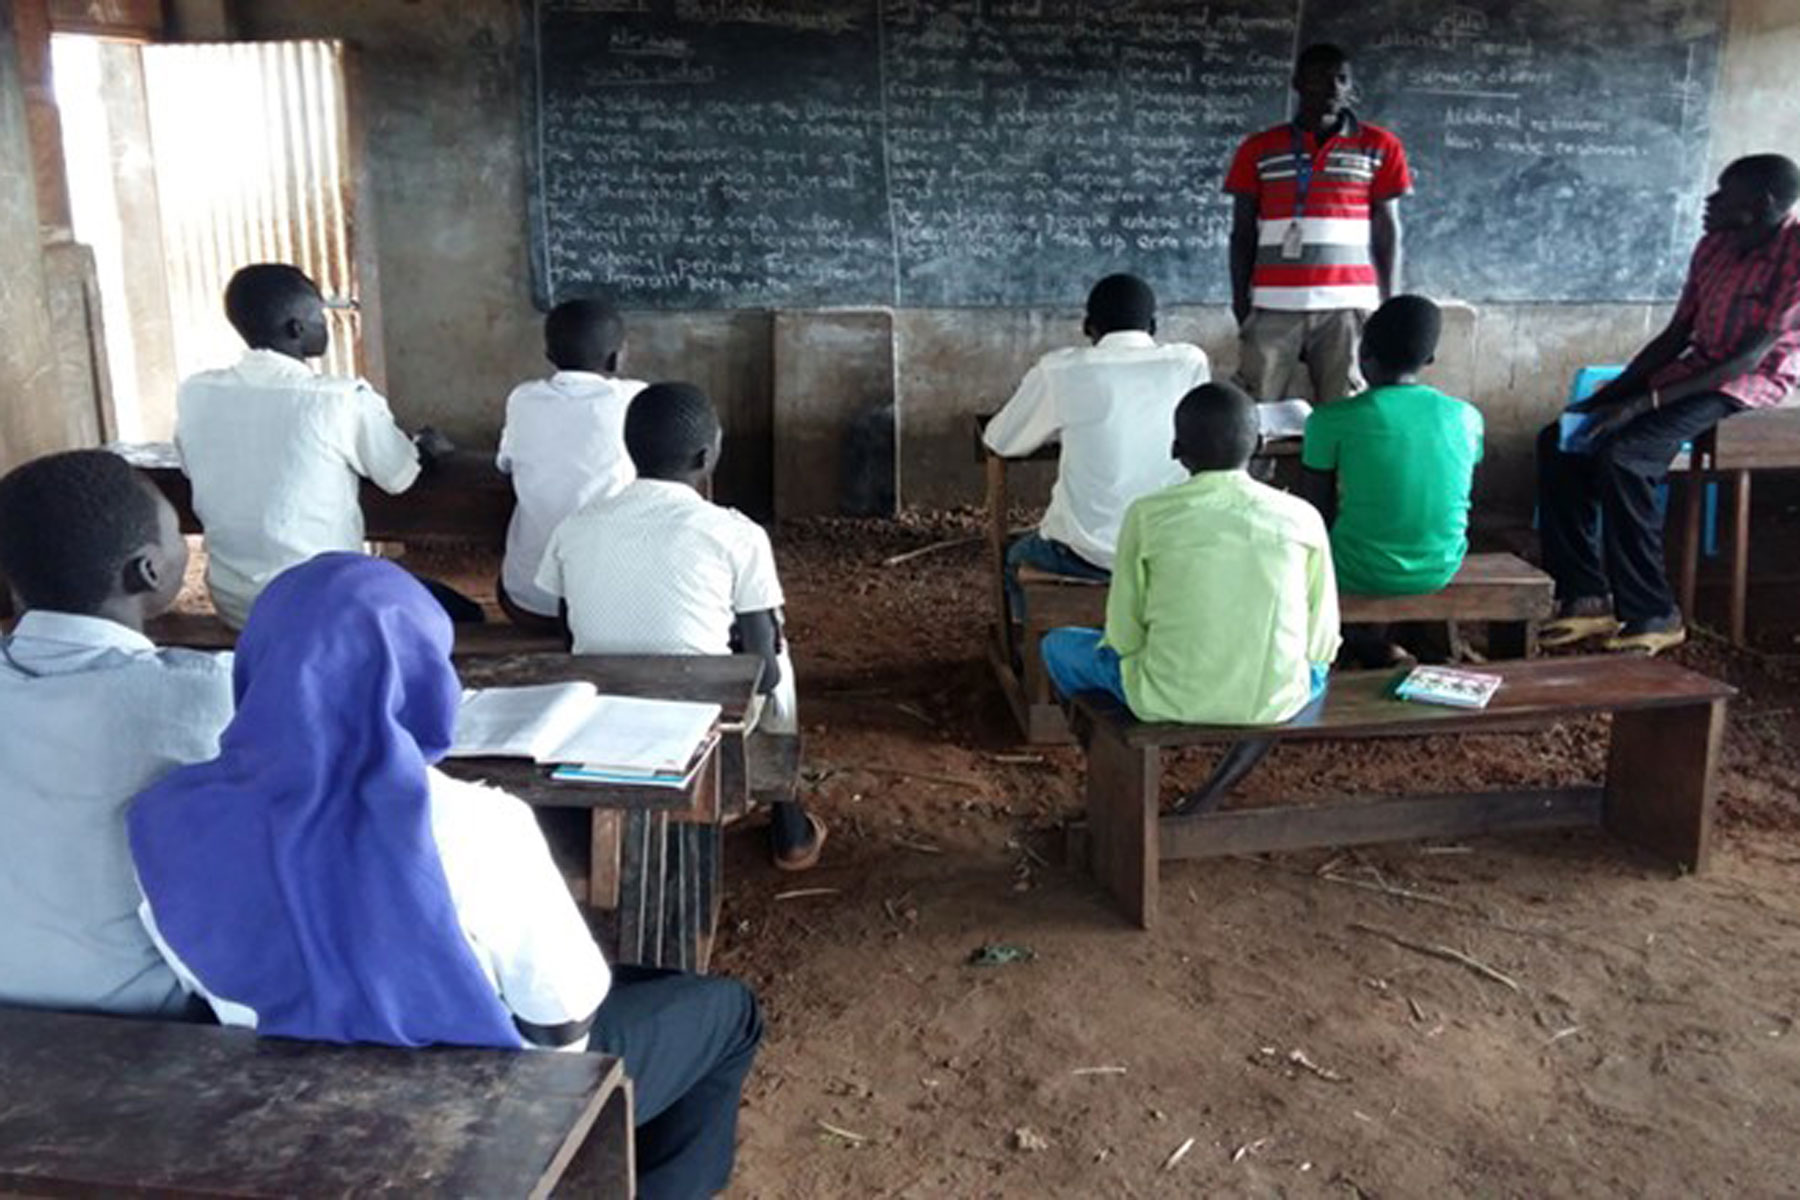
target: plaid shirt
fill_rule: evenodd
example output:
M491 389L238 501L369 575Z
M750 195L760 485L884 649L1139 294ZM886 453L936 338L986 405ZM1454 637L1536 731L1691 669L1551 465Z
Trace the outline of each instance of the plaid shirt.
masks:
M1800 382L1800 220L1788 215L1770 240L1747 252L1740 251L1731 232L1704 236L1695 250L1674 320L1690 324L1689 343L1681 357L1658 372L1650 382L1661 388L1697 374L1736 353L1746 341L1777 330L1781 335L1767 354L1750 372L1721 384L1719 390L1752 408L1778 406Z

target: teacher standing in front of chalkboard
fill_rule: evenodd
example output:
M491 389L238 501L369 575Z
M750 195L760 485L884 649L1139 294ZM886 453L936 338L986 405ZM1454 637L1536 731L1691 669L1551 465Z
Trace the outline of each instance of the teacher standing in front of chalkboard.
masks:
M1223 185L1235 202L1230 252L1234 312L1240 327L1240 383L1261 402L1293 395L1290 381L1299 364L1307 368L1315 402L1331 401L1363 389L1356 353L1364 317L1397 290L1401 256L1400 198L1411 191L1412 181L1401 140L1388 130L1360 121L1348 106L1353 82L1348 54L1336 45L1314 44L1299 54L1292 83L1299 99L1294 120L1248 137L1238 150Z

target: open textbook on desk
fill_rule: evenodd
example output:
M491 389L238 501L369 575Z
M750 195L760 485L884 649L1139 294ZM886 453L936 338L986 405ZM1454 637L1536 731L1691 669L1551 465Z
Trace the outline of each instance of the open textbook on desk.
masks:
M603 695L590 683L576 682L465 691L459 710L454 744L448 754L454 757L521 757L545 764L561 764L552 777L576 781L683 786L713 740L721 708L716 704Z

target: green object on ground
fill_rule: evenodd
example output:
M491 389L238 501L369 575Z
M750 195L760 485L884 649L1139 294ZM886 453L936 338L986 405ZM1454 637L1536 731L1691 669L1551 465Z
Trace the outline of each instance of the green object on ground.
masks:
M1029 946L1001 943L982 945L970 953L966 961L969 966L1000 966L1033 961L1036 954Z

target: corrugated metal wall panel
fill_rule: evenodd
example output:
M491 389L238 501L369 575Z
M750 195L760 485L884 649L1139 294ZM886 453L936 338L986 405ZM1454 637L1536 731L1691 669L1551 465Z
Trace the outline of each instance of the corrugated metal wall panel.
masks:
M355 298L357 291L349 221L349 172L342 44L330 40L152 46L143 52L179 374L184 375L233 362L242 344L223 316L222 295L232 272L245 265L263 261L290 262L310 275L328 298ZM332 346L322 365L333 374L361 374L361 327L354 312L332 313Z

